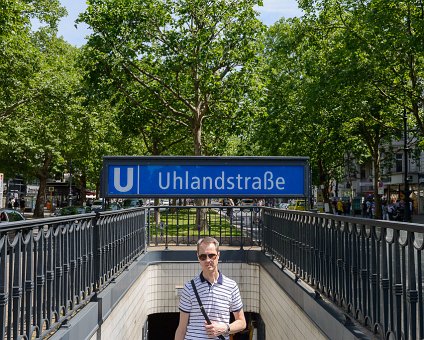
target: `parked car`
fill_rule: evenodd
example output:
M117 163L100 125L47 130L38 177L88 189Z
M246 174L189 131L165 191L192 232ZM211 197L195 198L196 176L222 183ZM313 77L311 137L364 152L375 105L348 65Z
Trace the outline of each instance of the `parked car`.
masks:
M0 209L0 223L5 222L12 222L25 220L25 218L23 214L16 210L10 209Z
M142 206L152 206L154 205L154 201L153 199L143 198L144 199L140 199L140 201L142 204Z
M241 199L238 205L242 207L244 206L248 206L250 208L239 208L242 210L249 210L254 204L254 200L252 199Z
M103 208L103 200L101 199L97 199L99 200L94 200L91 206L91 211L94 212L101 211Z
M122 207L120 203L118 202L111 202L106 205L106 209L104 210L113 211L122 209Z
M125 199L123 202L123 206L121 206L125 209L126 208L131 208L138 207L142 206L142 200L136 199Z
M288 203L282 202L284 203L279 203L278 207L282 209L288 209L289 207L289 203Z
M297 210L302 211L306 210L306 201L304 200L294 200L290 202L288 208L290 210Z
M170 200L168 199L161 199L160 201L160 205L163 206L169 206L170 204Z
M222 204L222 202L218 199L211 199L210 204L210 205L217 206L221 206Z

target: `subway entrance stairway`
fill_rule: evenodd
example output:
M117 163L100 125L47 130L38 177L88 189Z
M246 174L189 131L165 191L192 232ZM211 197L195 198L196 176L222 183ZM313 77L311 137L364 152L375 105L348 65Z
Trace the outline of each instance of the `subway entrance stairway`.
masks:
M207 228L200 230L195 223L196 207L153 207L127 209L122 211L51 218L7 224L0 233L0 318L3 338L100 339L154 339L155 316L165 319L178 312L178 291L184 283L201 272L194 252L197 238L209 235L216 237L222 245L220 269L238 282L247 314L252 316L256 339L351 339L362 338L419 339L423 337L422 264L422 226L316 213L268 208L246 207L230 216L223 207L206 207Z

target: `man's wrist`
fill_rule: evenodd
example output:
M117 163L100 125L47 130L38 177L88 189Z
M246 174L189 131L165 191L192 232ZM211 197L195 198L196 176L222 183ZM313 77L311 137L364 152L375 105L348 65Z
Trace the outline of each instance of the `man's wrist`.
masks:
M225 333L225 335L229 335L230 333L230 324L228 323L225 324L226 328L224 335Z

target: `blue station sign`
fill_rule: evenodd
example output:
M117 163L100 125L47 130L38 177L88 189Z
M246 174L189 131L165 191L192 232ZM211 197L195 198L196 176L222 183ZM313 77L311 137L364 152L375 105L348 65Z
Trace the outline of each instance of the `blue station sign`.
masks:
M308 197L309 187L309 173L308 158L280 157L168 157L109 157L104 157L102 193L104 197L114 198L123 197L188 197L192 198L197 197Z

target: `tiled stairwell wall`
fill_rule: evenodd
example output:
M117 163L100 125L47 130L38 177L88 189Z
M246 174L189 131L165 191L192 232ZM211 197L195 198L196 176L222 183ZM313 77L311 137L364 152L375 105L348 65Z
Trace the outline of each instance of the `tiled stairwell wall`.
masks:
M99 331L91 339L142 339L143 326L149 314L160 313L178 312L178 304L177 287L182 287L184 283L200 273L199 263L172 263L165 262L149 265L104 321ZM274 281L270 275L257 264L235 263L220 263L220 270L225 274L238 282L246 312L255 312L260 314L265 324L267 339L277 340L292 339L325 339L317 327Z

